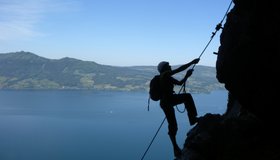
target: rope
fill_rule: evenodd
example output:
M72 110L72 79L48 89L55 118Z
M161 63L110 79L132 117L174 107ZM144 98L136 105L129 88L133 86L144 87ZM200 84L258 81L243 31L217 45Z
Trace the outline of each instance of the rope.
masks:
M218 31L222 28L223 28L222 25L223 22L228 13L233 1L231 1L224 16L223 17L223 18L220 23L216 25L215 30L216 31L212 32L212 35L209 41L206 45L202 52L201 53L198 58L202 58L201 57L204 53L205 51L208 47L211 42ZM152 140L144 153L141 159L142 160L143 160L145 156L153 142L161 128L164 123L166 119L166 117L164 117L164 118L158 129L156 133L152 139ZM184 83L179 91L179 93L183 90L185 92L186 92L185 90L186 82L184 82ZM193 70L196 65L195 63L192 68ZM180 112L177 107L176 105L177 110ZM184 108L184 110L183 113L185 110ZM149 111L149 108L148 109Z
M212 35L210 39L203 50L202 51L198 58L201 58L205 51L208 47L211 42L216 34L220 29L223 29L222 25L224 20L225 20L226 17L229 11L229 9L230 9L233 2L234 1L231 1L226 11L226 12L223 17L221 21L216 25L215 30L216 31L212 32ZM185 85L186 85L184 82L183 87L185 91ZM192 68L193 70L196 65L195 63Z
M186 109L184 106L183 112L182 110L181 112L176 104L176 110L180 113L184 113ZM181 87L178 93L178 94L181 93L182 89L184 89L183 92L186 93L185 87Z
M161 128L164 123L166 119L166 118L165 116L159 127L156 133L152 139L152 140L146 150L141 159L142 160L143 160L145 156L153 142Z

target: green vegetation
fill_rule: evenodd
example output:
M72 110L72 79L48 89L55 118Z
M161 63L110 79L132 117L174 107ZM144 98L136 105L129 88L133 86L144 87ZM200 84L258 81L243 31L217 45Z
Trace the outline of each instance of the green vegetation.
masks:
M29 52L25 52L20 52L6 53L0 54L0 89L85 89L108 90L131 91L147 91L149 86L149 82L153 76L157 73L155 66L142 66L120 67L105 65L101 65L94 62L86 61L70 58L64 58L56 60L41 57ZM210 91L225 88L216 79L215 67L201 66L197 65L193 74L188 80L187 87L191 92L210 92Z

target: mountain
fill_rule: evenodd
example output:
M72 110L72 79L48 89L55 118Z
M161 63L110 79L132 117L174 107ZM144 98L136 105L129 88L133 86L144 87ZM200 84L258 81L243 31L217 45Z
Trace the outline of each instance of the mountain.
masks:
M120 67L107 65L103 65L90 61L84 61L67 57L60 59L50 59L39 56L33 53L21 51L22 52L2 53L0 55L0 89L86 89L109 90L134 91L142 90L148 90L149 82L154 75L157 74L156 66L142 66ZM216 79L216 71L214 67L201 66L197 65L193 74L189 79L187 88L194 92L209 92L218 89L222 89L223 87Z

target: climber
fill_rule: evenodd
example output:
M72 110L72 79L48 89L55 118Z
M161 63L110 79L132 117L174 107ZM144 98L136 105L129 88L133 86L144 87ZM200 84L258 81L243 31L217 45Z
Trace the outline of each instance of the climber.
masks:
M181 156L182 152L180 148L177 144L176 139L177 130L178 130L175 114L174 106L184 103L184 105L188 113L188 116L190 125L194 125L197 121L197 113L195 105L192 97L190 93L181 93L175 94L174 90L174 85L181 85L185 83L188 78L192 75L193 69L189 69L186 74L184 78L180 81L172 77L175 74L185 70L191 66L191 65L196 64L198 63L200 59L198 58L190 62L181 66L176 69L172 70L170 64L169 66L169 62L163 61L158 64L157 68L160 74L160 87L162 92L162 96L160 100L160 105L167 119L168 123L168 133L173 146L174 154L177 158Z

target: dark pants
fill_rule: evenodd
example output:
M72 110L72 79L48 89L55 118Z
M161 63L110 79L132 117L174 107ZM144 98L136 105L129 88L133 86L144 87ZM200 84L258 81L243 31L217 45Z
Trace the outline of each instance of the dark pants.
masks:
M191 94L187 93L183 93L181 94L174 94L170 96L166 97L165 97L160 101L160 105L164 112L166 116L168 123L168 133L172 142L173 146L175 150L179 148L176 142L176 136L178 128L175 113L174 106L184 103L185 107L187 111L188 117L191 125L193 124L192 121L196 118L197 114L196 108L192 97Z

